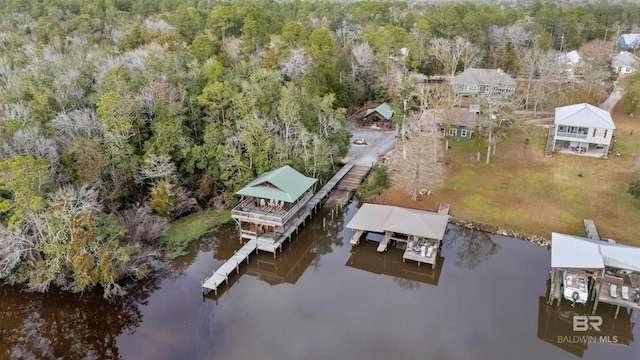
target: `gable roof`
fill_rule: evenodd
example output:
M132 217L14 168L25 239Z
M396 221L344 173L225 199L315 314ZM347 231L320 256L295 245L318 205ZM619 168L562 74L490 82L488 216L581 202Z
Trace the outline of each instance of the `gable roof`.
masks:
M568 63L570 63L574 65L578 65L581 61L582 59L578 52L574 50L568 53L560 55L558 58L558 62L560 65L564 65Z
M243 195L283 201L291 203L295 201L315 183L317 179L306 177L288 165L265 173L258 177L243 188L236 192L237 195Z
M587 238L563 234L552 232L551 255L551 267L593 269L601 269L607 266L636 271L640 271L640 248L596 240L587 239Z
M416 235L428 238L442 240L448 221L449 215L392 206L365 203L346 226L347 228L363 230L380 233L388 231L404 234Z
M372 109L368 109L365 114L364 117L368 116L373 113L376 112L383 116L386 120L390 120L391 118L394 114L394 112L389 105L385 102Z
M580 126L585 127L607 129L614 129L616 128L609 112L589 104L585 103L577 104L555 108L555 124L557 125Z
M629 52L623 51L613 57L612 62L612 67L616 68L619 67L626 67L628 66L633 68L637 68L639 62L635 55Z
M470 110L462 109L450 109L453 116L450 122L452 125L468 127L475 127L477 123L477 119L478 115L475 111L471 111L471 106Z
M622 48L635 47L640 46L640 34L638 33L632 33L630 34L622 34L618 39L618 45Z
M507 74L500 69L490 69L468 68L461 73L453 77L449 83L454 84L472 85L474 84L481 85L489 85L493 84L503 86L515 86L515 81Z

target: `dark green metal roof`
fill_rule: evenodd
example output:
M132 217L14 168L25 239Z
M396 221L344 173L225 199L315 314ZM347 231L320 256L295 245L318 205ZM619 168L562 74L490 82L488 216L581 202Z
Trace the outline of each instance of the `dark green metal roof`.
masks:
M238 195L250 196L287 202L292 203L305 193L318 179L307 177L297 171L288 165L283 167L264 173L236 193Z
M366 112L365 117L373 113L373 112L377 112L387 120L390 120L394 113L394 112L389 105L386 102L382 104L373 109L368 109Z

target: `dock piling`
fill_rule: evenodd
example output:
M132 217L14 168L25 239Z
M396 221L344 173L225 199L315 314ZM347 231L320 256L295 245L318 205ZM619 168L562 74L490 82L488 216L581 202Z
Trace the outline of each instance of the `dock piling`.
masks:
M219 268L213 272L212 276L201 282L203 292L209 290L214 290L216 297L218 288L224 280L228 286L229 283L229 275L235 267L237 275L239 275L239 267L243 260L246 260L249 265L249 255L255 250L257 256L260 249L272 252L275 259L278 248L282 252L282 242L288 239L291 243L293 231L298 234L301 225L306 225L306 220L313 214L314 210L317 212L323 200L327 195L346 174L353 168L353 164L347 164L330 179L321 190L308 200L295 217L291 219L291 228L285 224L285 230L277 240L266 241L258 236L257 231L254 239L252 237L240 250L234 251L234 255L224 264ZM240 238L239 240L242 244L244 234L240 231ZM323 227L326 226L326 219L323 218ZM332 219L334 211L338 212L332 208Z

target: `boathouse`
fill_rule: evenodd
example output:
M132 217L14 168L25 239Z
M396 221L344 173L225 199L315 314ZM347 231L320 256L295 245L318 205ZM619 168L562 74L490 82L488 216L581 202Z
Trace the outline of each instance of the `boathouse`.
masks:
M235 194L241 196L239 203L232 211L232 217L237 223L240 230L240 236L244 239L259 239L275 242L281 234L286 231L287 222L305 210L305 205L313 195L313 188L318 179L306 177L288 165L265 173L258 177Z
M640 248L604 241L557 233L552 233L551 250L551 278L549 294L549 303L558 298L558 305L563 295L559 288L563 287L561 272L587 276L590 280L588 289L590 302L595 300L593 311L594 314L600 302L606 303L616 306L616 317L621 306L636 311L635 317L640 309Z
M399 207L364 203L346 227L356 231L351 241L352 245L357 245L360 239L365 232L384 234L377 251L382 252L386 250L389 242L394 241L406 243L406 249L403 256L403 261L407 259L423 263L431 264L434 269L449 217L449 215Z

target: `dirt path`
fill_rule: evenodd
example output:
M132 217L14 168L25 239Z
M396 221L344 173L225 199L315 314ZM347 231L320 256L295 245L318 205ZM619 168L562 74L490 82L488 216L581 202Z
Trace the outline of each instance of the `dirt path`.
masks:
M610 112L611 113L618 102L621 99L622 95L622 89L618 88L617 83L615 83L614 86L614 90L607 99L601 104L598 106L602 109Z

